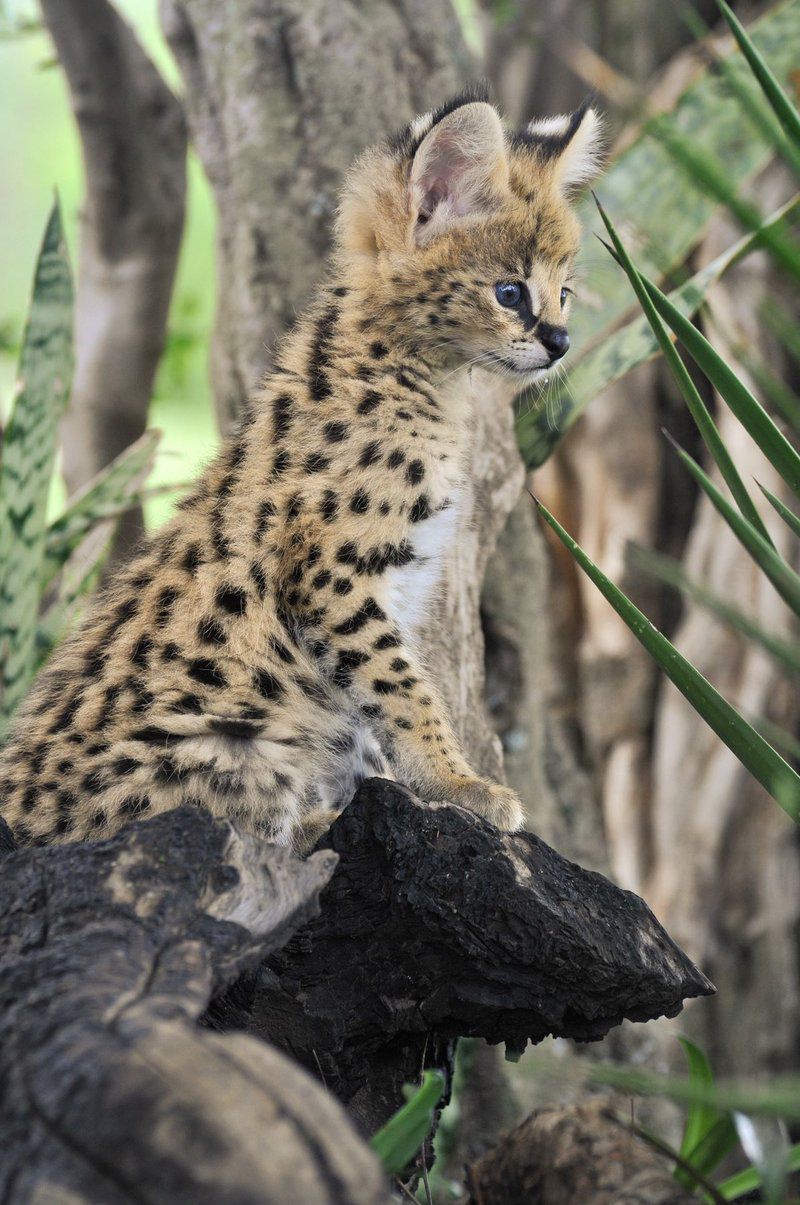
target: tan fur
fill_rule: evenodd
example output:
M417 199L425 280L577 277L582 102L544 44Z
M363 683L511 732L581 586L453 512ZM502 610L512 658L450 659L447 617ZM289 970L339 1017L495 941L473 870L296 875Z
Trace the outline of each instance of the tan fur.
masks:
M0 810L23 844L108 835L129 818L196 801L283 842L304 829L310 841L367 774L397 774L427 798L457 801L509 829L521 823L520 803L510 790L476 777L464 756L417 646L425 606L452 538L471 427L468 401L440 383L460 365L477 360L528 383L547 362L537 331L564 323L561 295L577 248L578 229L563 196L562 147L527 136L507 137L492 106L469 98L415 122L401 137L362 156L345 183L330 274L312 309L284 343L277 367L253 400L251 412L169 523L116 578L77 633L57 650L23 706L0 765ZM530 329L494 297L497 282L526 281L537 319Z

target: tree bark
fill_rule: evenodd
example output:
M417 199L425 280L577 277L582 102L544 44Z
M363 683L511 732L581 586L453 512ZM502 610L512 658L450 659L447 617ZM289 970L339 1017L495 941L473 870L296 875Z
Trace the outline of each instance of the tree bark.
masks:
M336 855L319 852L304 862L197 809L183 808L130 827L105 843L65 845L4 855L0 885L0 1191L3 1200L36 1201L214 1205L277 1205L296 1200L313 1205L376 1205L389 1199L381 1168L340 1106L301 1069L268 1046L244 1035L215 1035L195 1023L212 995L275 949L318 910L318 894L336 866Z
M69 494L75 492L144 432L157 364L164 346L167 317L183 227L185 182L186 129L182 108L142 49L135 35L107 0L42 0L42 11L67 79L83 152L86 193L81 215L76 308L76 360L71 399L62 427L63 469ZM142 531L141 509L137 508L124 517L118 530L114 555L123 556Z

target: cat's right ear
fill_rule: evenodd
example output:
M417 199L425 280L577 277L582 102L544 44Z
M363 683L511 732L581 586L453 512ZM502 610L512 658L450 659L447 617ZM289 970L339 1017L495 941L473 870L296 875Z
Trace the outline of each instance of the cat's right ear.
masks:
M435 123L421 141L414 154L409 171L407 198L412 237L417 244L427 243L472 216L491 211L508 184L509 173L503 129L497 112L490 103L471 102L454 109Z

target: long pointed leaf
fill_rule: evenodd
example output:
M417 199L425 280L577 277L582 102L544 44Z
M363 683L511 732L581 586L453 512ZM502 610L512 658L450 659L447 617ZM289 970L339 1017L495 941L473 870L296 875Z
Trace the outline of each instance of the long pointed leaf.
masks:
M755 380L759 389L773 410L777 412L796 434L800 434L800 398L791 390L787 384L772 373L758 360L753 357L744 349L737 347L735 351L736 356Z
M791 510L775 495L764 486L759 483L759 487L772 506L796 536L800 537L800 517Z
M64 240L58 202L51 209L36 267L30 312L21 352L16 400L3 443L3 459L0 477L0 737L11 714L27 690L34 666L39 583L45 540L45 517L48 489L56 454L58 421L68 398L72 367L72 280Z
M598 200L598 209L611 239L618 261L624 269L673 373L689 410L712 457L717 465L741 512L767 543L771 542L768 533L709 412L671 340L646 287L645 278L641 277L629 256L610 218Z
M784 759L761 737L626 596L610 581L542 504L537 502L540 513L589 578L593 581L633 633L695 709L745 766L796 822L800 822L800 778Z
M800 115L784 92L772 71L737 18L724 0L717 0L718 6L729 26L741 50L778 119L788 135L796 145L800 146Z
M687 1112L679 1153L685 1160L719 1119L719 1111L706 1103L694 1101L690 1106ZM678 1040L682 1047L688 1063L689 1075L691 1082L705 1086L713 1086L713 1074L704 1052L686 1037L679 1036Z
M725 1201L733 1201L750 1194L761 1186L763 1182L763 1174L761 1169L752 1166L729 1177L716 1187ZM800 1143L790 1148L787 1159L787 1170L791 1172L800 1170Z
M731 505L704 471L691 456L682 449L668 436L677 453L694 478L737 537L764 572L784 600L796 614L800 615L800 577L778 554L771 543L767 543L756 529L740 514Z
M669 325L694 360L717 390L731 411L746 429L770 462L794 493L800 496L800 457L769 415L736 374L689 319L682 314L654 283L645 277L640 278L657 311Z
M705 607L722 620L762 647L785 667L794 672L800 673L800 643L784 639L765 629L738 608L686 574L680 562L658 553L632 545L628 549L628 561L637 569L681 591L700 605Z
M534 395L524 397L529 403L517 421L516 428L518 444L527 466L534 469L544 463L554 447L582 413L590 401L604 389L659 353L660 345L646 317L642 315L608 336L597 346L582 356L563 382L555 379L546 406ZM692 316L703 302L711 286L722 278L729 269L753 251L759 244L760 231L744 236L669 294L670 299L677 308L688 317ZM795 211L800 203L800 194L796 196L769 216L764 226L777 224Z

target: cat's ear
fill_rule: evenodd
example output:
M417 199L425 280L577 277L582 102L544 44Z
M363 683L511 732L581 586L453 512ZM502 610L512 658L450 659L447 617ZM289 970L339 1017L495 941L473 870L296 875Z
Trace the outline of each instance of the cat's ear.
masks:
M562 191L567 192L595 177L600 169L603 153L602 121L597 111L588 100L578 109L570 114L530 121L522 137L535 147L540 158L552 164L557 185Z
M507 186L509 173L503 128L498 113L491 104L481 101L461 104L435 122L419 143L411 162L408 180L408 201L414 240L418 243L427 243L465 218L477 213L490 212Z

